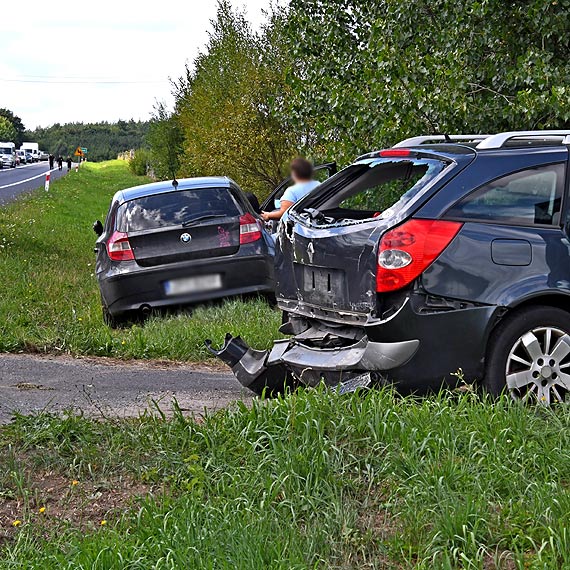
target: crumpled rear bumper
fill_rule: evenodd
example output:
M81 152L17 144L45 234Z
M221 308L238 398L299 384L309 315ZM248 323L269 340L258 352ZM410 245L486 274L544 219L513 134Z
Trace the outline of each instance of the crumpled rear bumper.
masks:
M372 342L365 336L352 345L339 348L329 348L311 347L289 340L277 341L267 357L267 365L282 363L297 368L312 368L325 371L359 370L376 371L388 370L404 364L414 355L419 346L419 340L411 340L400 342Z
M234 337L228 333L223 346L218 350L212 347L211 341L206 341L206 345L210 351L228 364L241 384L259 394L266 388L270 392L281 392L284 387L294 385L299 382L311 385L317 383L325 373L333 372L385 371L398 367L409 361L418 350L420 343L417 339L398 342L372 342L366 336L347 346L332 348L312 347L298 342L294 338L276 341L272 349L263 351L251 349L240 337Z

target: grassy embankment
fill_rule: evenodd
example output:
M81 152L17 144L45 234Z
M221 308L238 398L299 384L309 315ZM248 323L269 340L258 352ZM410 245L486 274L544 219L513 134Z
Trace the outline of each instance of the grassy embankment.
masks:
M198 423L176 414L171 420L151 416L125 421L94 421L79 417L57 418L45 415L20 419L0 430L0 568L59 569L260 569L401 568L438 569L559 569L570 568L570 535L568 530L570 465L570 409L561 406L554 410L526 408L504 399L494 405L471 393L422 400L395 397L389 390L345 397L316 390L277 400L217 413Z
M116 190L142 183L146 180L130 174L125 162L112 161L98 164L87 163L81 169L52 184L49 195L41 190L0 210L0 351L25 351L113 356L124 358L161 358L195 361L205 361L210 357L203 347L203 339L208 337L221 341L225 332L230 331L241 334L256 347L270 346L280 322L280 315L262 301L231 301L220 305L197 309L191 314L151 319L143 326L134 326L126 330L113 331L102 323L98 290L94 274L94 234L90 228L95 219L104 219L110 200Z

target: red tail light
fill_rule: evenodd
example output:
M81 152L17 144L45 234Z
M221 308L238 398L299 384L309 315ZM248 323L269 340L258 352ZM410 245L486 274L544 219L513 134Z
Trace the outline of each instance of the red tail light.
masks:
M253 217L250 213L246 213L240 217L240 244L244 244L253 242L259 240L262 236L262 232L261 223Z
M377 279L377 292L387 292L397 290L409 284L428 268L433 262L446 248L458 232L463 224L449 221L413 219L387 232L381 238L378 255Z
M110 259L114 261L126 261L135 259L127 234L121 232L115 231L111 236L107 243L107 251Z

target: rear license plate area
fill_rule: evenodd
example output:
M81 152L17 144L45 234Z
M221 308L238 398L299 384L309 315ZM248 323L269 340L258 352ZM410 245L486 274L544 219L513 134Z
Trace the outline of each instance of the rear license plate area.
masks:
M331 304L333 300L339 302L346 298L346 285L345 274L343 270L339 269L297 264L296 269L298 280L303 286L303 296L305 300L309 302Z
M163 283L165 294L168 296L172 296L181 295L204 292L216 290L222 288L222 279L220 274L209 274L189 277L166 281Z

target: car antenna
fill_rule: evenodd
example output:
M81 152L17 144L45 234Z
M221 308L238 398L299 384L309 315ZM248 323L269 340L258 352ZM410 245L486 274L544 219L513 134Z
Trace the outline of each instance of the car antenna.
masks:
M448 135L450 134L444 133L443 135L446 142L453 142L450 136Z

